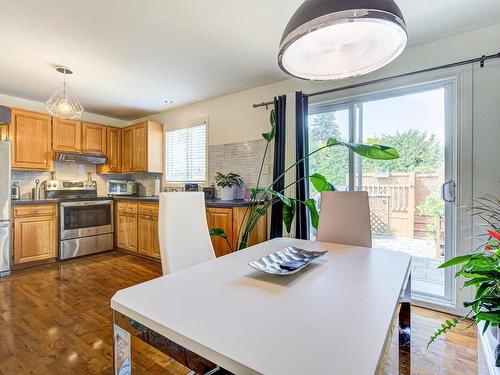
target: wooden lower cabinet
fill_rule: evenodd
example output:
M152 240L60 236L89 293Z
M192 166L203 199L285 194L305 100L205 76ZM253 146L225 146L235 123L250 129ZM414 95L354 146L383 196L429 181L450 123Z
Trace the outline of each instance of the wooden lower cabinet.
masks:
M116 247L123 250L156 259L160 259L158 216L159 207L158 203L139 203L133 200L119 200L116 205L116 218L115 223ZM219 237L211 237L216 257L228 254L238 247L236 237L240 227L246 208L242 207L223 208L215 207L206 207L208 228L223 228L228 238L228 242ZM267 237L267 217L262 217L250 237L249 246L265 241Z
M222 256L231 253L234 248L233 245L230 247L228 243L233 244L233 238L236 234L233 235L233 208L206 208L207 221L209 229L218 228L222 228L226 234L228 241L220 237L211 237L212 242L214 249L216 257Z
M27 205L25 206L14 206L13 235L13 264L16 265L45 260L54 259L57 257L58 242L57 229L57 205Z
M211 238L215 253L217 257L225 255L237 249L238 244L237 237L240 231L242 220L245 215L246 207L218 208L207 207L207 221L209 229L218 228L223 228L227 236L227 241L220 237L213 237ZM259 221L250 237L248 247L267 240L267 219L264 215ZM228 243L228 242L231 244L231 248Z
M139 203L132 201L119 201L116 205L116 226L115 230L116 236L116 246L120 249L150 257L160 259L158 231L158 204L144 203Z
M129 251L137 253L137 225L138 221L137 217L137 213L120 212L120 210L117 214L116 239L116 243L118 248Z
M160 259L160 250L158 232L158 216L144 215L139 215L138 224L138 252L139 254L155 258Z

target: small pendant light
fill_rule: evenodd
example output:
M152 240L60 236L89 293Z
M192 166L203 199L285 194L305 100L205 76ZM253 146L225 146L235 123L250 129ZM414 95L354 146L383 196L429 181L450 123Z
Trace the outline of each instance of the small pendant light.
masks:
M76 119L80 118L84 110L83 106L79 102L70 92L67 86L66 80L65 78L67 74L74 74L68 67L62 66L56 66L56 71L63 74L63 87L54 93L50 99L46 103L46 111L53 116L71 119Z
M376 70L389 63L402 53L407 43L407 31L403 15L394 0L306 0L296 11L290 20L284 32L279 49L278 62L281 69L289 75L309 80L335 80L362 75Z

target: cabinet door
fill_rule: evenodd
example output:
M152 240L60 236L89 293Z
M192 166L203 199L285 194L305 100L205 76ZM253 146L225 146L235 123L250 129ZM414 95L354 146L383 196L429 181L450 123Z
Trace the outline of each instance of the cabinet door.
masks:
M152 257L159 259L160 257L159 245L158 230L158 217L150 215L139 215L138 232L138 253L144 255Z
M133 155L133 170L136 172L148 172L148 138L147 121L133 126L133 145L134 150ZM162 154L157 157L161 158Z
M28 217L16 218L14 221L14 249L13 254L14 264L18 264L49 259L57 257L57 225L55 216L41 216L37 217Z
M106 142L107 144L106 149L107 163L97 165L96 172L99 174L117 173L121 173L121 162L122 148L121 133L121 129L113 127L108 127L106 131Z
M84 122L82 125L82 152L86 154L99 155L106 155L106 126L92 123Z
M12 145L12 169L19 169L42 170L50 170L52 166L51 130L52 120L50 116L33 112L24 111L16 109L12 111L11 137Z
M267 240L267 215L263 215L259 220L253 230L248 241L248 246L250 246L263 242ZM233 249L236 249L237 245L237 234L240 230L242 220L245 215L246 207L233 207L233 228L234 232L233 241ZM249 213L247 213L245 223L248 221ZM243 226L242 232L244 228ZM241 232L240 238L242 234Z
M229 243L233 244L233 216L231 208L206 208L207 220L209 229L216 228L222 228L225 232L227 236ZM221 237L213 237L211 238L215 253L217 257L231 253L231 249L227 242Z
M118 212L117 217L117 245L120 249L127 250L133 252L137 252L137 224L138 226L137 218L137 214L134 214L122 212Z
M133 138L134 133L132 127L127 127L129 128L122 129L122 173L133 172L133 155L134 151L133 149L134 145Z
M107 127L107 151L109 170L112 173L117 173L121 172L121 132L119 128Z
M54 151L77 153L81 153L81 122L74 120L53 117L52 143Z

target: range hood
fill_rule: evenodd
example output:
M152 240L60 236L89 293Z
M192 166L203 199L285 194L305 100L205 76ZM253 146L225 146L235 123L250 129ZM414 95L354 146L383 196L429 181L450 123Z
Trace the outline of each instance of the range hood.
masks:
M107 158L100 156L95 156L79 154L70 153L56 152L55 156L55 160L59 161L70 162L82 163L91 164L103 164L107 162Z

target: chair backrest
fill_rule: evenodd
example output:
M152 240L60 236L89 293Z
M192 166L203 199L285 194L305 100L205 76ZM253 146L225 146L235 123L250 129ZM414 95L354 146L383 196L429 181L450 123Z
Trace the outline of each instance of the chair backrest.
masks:
M320 214L319 225L316 238L317 241L345 244L355 246L372 247L372 241L369 202L369 196L365 190L360 192L325 192L321 193Z
M169 192L160 194L158 234L159 234L161 259L162 264L163 274L174 272L209 260L215 258L214 252L209 233L206 216L204 195L203 192Z

